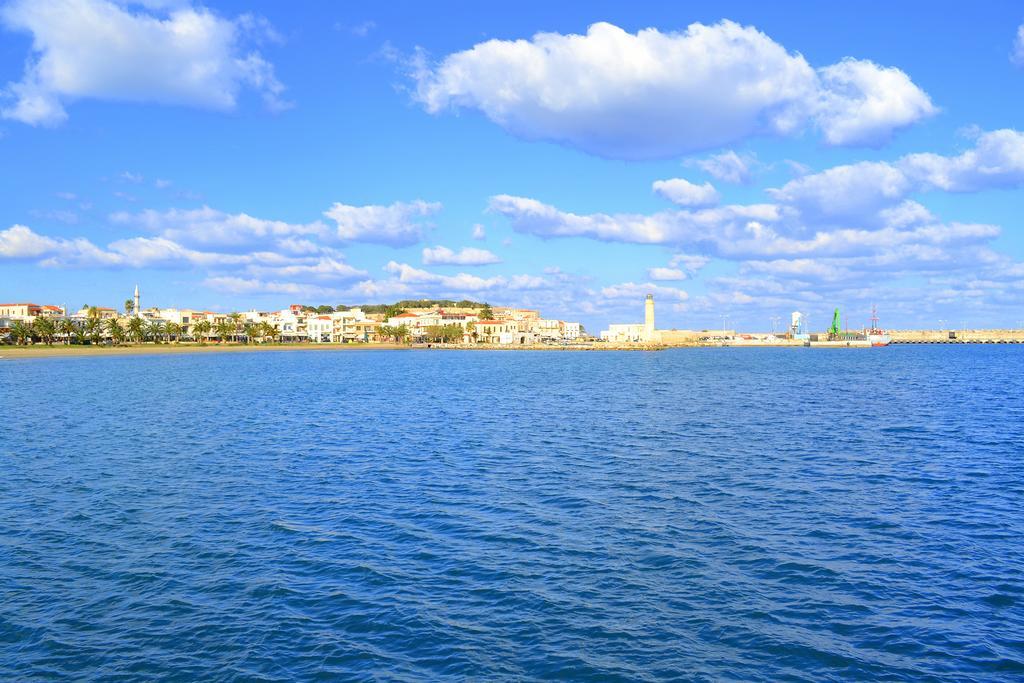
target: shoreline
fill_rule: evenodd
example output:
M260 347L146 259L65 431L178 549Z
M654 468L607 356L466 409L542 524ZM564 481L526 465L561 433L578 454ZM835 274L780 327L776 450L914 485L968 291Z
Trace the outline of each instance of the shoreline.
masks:
M50 346L39 344L28 346L0 346L0 362L11 360L69 357L118 357L144 355L175 355L195 353L228 353L294 351L425 351L429 350L450 351L454 350L477 351L493 350L508 351L654 351L664 350L665 346L582 346L570 347L533 345L527 346L508 346L486 345L464 346L414 345L390 343L355 344L300 343L284 344L205 344L184 343L180 344L150 344L113 346L72 345L55 344Z
M183 343L179 344L149 344L116 346L68 345L56 344L49 346L38 344L28 346L0 345L0 362L25 359L100 357L113 357L218 353L246 353L298 351L434 351L581 352L598 351L657 352L671 349L718 348L738 349L749 348L774 348L785 349L808 348L801 344L760 344L756 343L736 344L709 343L660 345L600 344L588 346L563 346L529 345L524 346L476 344L472 346L414 345L390 343L329 344L303 343L279 344L206 344ZM813 348L859 349L871 346L822 345ZM986 342L961 341L944 345L982 345ZM921 342L891 342L890 346L909 345L921 345Z
M114 357L144 355L176 355L194 353L222 353L319 350L400 350L409 349L406 345L390 344L291 344L287 345L275 344L254 345L234 344L209 344L203 345L187 344L148 344L121 346L61 345L46 346L41 344L29 346L0 346L0 361L22 359L65 357Z

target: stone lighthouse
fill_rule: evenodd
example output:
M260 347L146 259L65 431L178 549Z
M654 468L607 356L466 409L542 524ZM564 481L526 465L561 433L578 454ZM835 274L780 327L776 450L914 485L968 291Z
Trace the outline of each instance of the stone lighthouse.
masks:
M644 336L646 342L654 341L655 337L655 318L653 294L647 294L645 301Z
M140 294L138 284L137 284L134 291L134 308L133 310L135 317L139 317L141 315L140 302Z

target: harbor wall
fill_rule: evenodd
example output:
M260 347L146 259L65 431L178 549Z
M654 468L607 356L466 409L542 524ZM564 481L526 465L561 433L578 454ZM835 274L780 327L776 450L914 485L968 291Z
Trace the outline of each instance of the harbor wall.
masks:
M968 343L1024 343L1024 330L1018 329L969 329L965 330L888 330L893 344L945 344Z

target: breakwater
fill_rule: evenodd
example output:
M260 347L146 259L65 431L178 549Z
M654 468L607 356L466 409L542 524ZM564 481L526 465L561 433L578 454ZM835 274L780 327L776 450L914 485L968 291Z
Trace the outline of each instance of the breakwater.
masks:
M960 329L958 330L891 330L889 333L894 344L1019 344L1024 343L1024 329Z

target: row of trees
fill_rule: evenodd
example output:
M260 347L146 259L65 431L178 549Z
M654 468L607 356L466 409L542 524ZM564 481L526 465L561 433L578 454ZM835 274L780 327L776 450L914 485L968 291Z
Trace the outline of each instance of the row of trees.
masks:
M378 333L381 338L399 343L405 343L410 337L410 333L407 326L403 324L398 326L383 325L378 328Z
M11 325L10 335L16 344L23 345L36 342L52 345L58 339L65 344L99 344L107 338L115 344L122 344L126 342L141 343L148 341L159 342L177 342L188 336L202 344L214 338L224 341L264 342L268 339L275 340L279 334L278 330L267 322L241 324L241 314L233 313L228 319L215 324L208 321L198 321L189 332L177 323L160 320L147 320L140 318L132 318L124 323L115 318L105 319L90 315L80 323L67 318L56 320L40 316L30 323L16 321Z
M458 343L463 341L464 331L460 325L456 324L429 326L424 329L423 340L430 343ZM402 344L410 339L411 333L405 324L397 326L382 325L379 329L379 334L382 338ZM466 330L475 340L476 334L473 323L469 323Z

